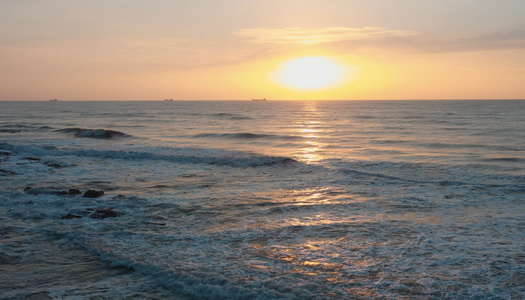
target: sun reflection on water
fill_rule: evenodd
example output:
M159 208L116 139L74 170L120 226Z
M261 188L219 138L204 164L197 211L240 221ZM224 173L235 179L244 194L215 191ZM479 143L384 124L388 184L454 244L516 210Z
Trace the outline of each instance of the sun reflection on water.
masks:
M316 102L307 104L304 109L304 119L302 120L296 125L297 129L298 135L304 138L306 145L298 150L299 159L307 163L314 163L321 160L320 151L323 146L320 140L324 132L321 121L323 115L317 108Z
M251 240L247 244L256 257L247 263L248 270L270 272L281 278L292 278L313 283L321 294L330 298L363 298L377 296L375 290L369 286L364 286L362 282L375 282L381 279L382 274L377 268L389 258L373 251L378 244L385 241L375 241L369 237L382 228L375 215L363 214L359 210L371 199L362 195L353 193L344 188L333 186L316 187L312 186L308 188L275 191L275 199L279 199L266 212L271 213L271 218L265 215L264 222L257 222L257 226L263 226L272 231L271 235Z

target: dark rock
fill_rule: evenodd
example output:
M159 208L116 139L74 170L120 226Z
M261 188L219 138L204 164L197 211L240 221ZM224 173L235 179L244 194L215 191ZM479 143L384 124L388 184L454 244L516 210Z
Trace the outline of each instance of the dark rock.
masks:
M113 217L117 217L122 215L123 213L116 211L115 212L112 208L106 207L105 207L97 209L93 214L91 214L90 218L99 219L103 219Z
M57 168L62 168L62 166L56 163L50 162L44 162L45 165L50 167Z
M96 198L101 196L105 194L104 193L103 191L89 190L84 193L83 197L90 198Z
M24 159L29 160L36 161L40 161L40 159L39 158L31 157L24 157Z
M52 188L37 188L27 187L23 189L26 194L35 195L45 194L52 195L57 195L62 196L69 195L69 192L64 190L56 190Z
M71 195L77 195L83 193L78 189L69 189L68 194Z
M60 218L63 219L69 219L78 218L82 218L82 216L75 215L70 213L68 213L68 214Z

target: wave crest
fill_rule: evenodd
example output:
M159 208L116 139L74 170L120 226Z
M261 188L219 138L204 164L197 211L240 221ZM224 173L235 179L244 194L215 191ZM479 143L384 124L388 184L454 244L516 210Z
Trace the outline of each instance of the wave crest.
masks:
M96 129L74 128L66 128L64 129L54 130L57 132L73 133L75 137L84 138L93 138L108 139L126 137L130 137L130 135L119 131L104 129Z
M283 135L261 134L252 133L248 132L243 132L239 133L203 133L192 136L195 138L202 138L237 139L246 140L261 139L283 140L298 139L303 138L299 136Z
M236 151L226 152L218 151L214 149L180 148L156 148L137 150L128 149L126 150L107 150L85 149L61 149L53 146L21 145L14 145L0 142L0 149L3 149L35 157L42 156L70 156L95 157L114 159L134 160L141 161L145 160L162 161L186 164L203 164L223 166L242 167L251 167L289 165L298 161L287 157L260 155L247 152L240 152Z

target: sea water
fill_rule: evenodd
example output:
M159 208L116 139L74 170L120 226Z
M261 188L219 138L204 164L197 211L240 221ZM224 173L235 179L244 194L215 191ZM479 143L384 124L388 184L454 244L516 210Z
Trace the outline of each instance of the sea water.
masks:
M0 102L0 299L32 298L37 299L386 299L523 299L525 292L525 101L228 101L58 102ZM104 195L97 198L82 197L86 190L102 190ZM114 213L106 218L93 218L100 208ZM68 193L77 188L82 194Z

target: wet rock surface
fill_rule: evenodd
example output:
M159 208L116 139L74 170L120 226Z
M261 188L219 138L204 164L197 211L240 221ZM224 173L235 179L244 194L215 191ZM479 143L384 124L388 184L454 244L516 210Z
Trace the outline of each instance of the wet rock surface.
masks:
M76 215L69 213L68 214L62 217L61 219L69 219L82 218L82 216Z
M81 190L76 188L60 189L55 188L51 187L37 187L35 188L31 187L27 187L23 189L25 193L31 195L39 195L44 194L64 196L74 196L82 194ZM87 190L83 195L84 198L97 198L105 194L102 190Z
M111 208L107 207L97 209L92 215L91 213L90 218L98 219L102 219L114 217L118 217L124 214L121 212L116 211Z
M100 190L101 191L93 190L89 190L85 192L83 196L85 198L97 198L104 195L104 192Z
M71 187L68 191L68 195L77 195L83 193L78 189L71 189Z

